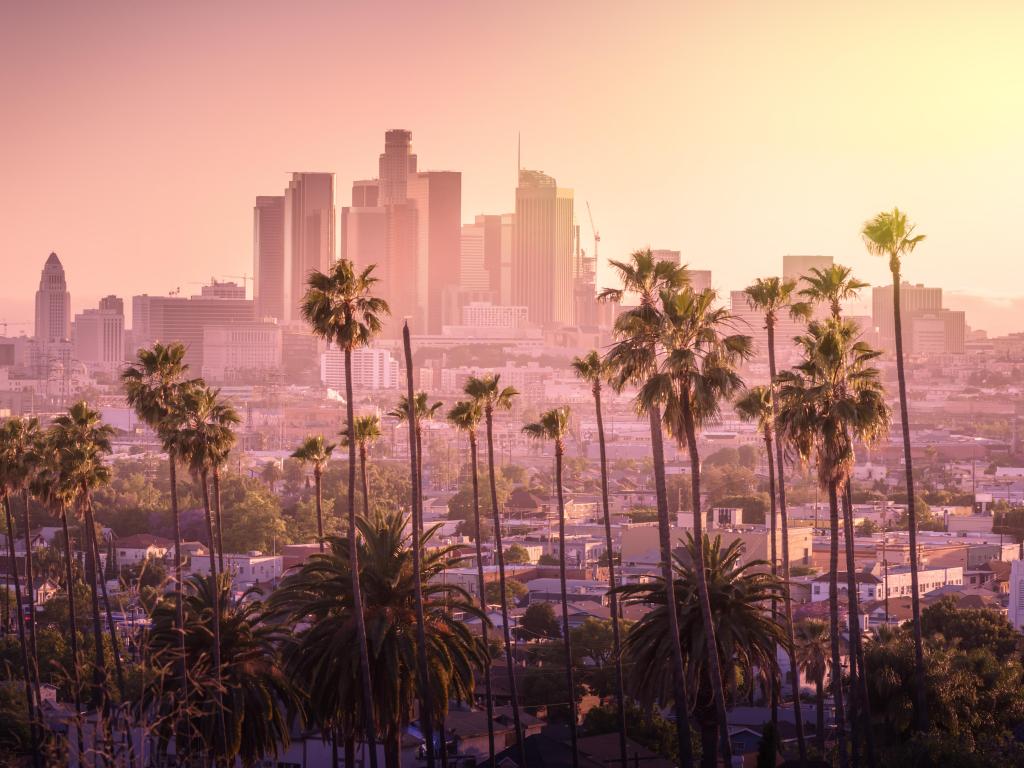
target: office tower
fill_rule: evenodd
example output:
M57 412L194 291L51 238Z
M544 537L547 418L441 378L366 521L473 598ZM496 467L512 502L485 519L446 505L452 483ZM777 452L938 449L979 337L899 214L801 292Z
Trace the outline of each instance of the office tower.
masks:
M526 307L496 305L489 302L471 302L461 307L461 324L466 327L477 328L496 328L513 329L522 328L527 325L528 314Z
M203 344L205 328L209 327L251 322L255 320L254 301L245 298L245 287L231 282L223 283L215 282L202 288L201 293L190 297L141 295L133 297L133 318L132 339L137 346L148 346L157 341L165 343L180 342L186 346L186 361L198 376L203 368Z
M686 269L685 272L689 280L690 286L696 291L702 291L712 289L712 274L710 270L700 270Z
M368 390L395 389L399 386L398 363L389 350L370 347L354 349L352 355L352 371L353 387L361 391ZM328 348L321 356L321 381L325 386L337 389L345 388L344 351L334 348Z
M417 172L417 156L411 152L411 130L393 129L385 132L385 151L379 157L379 195L377 204L384 205L399 204L405 202L407 195L407 185L409 177Z
M488 290L490 285L489 276L485 266L485 227L480 223L462 224L460 240L460 274L459 285L461 290L482 291Z
M327 272L335 261L335 231L334 176L330 173L294 173L285 193L285 248L286 270L290 270L289 321L295 323L302 323L300 307L307 287L308 276L315 270Z
M929 287L902 282L900 288L900 306L903 325L903 339L907 352L911 354L911 326L916 315L924 313L937 313L942 311L942 289ZM880 346L889 351L895 351L895 329L893 309L893 288L890 284L872 288L872 320L878 332Z
M71 321L70 298L63 267L56 253L50 253L42 270L39 286L35 296L35 340L42 345L70 339L70 325Z
M461 173L449 171L429 171L410 175L407 180L407 198L415 213L416 228L415 253L415 270L410 277L415 280L417 320L415 331L439 335L443 322L443 298L445 294L458 289L460 280L461 198Z
M681 251L668 249L652 249L651 254L655 261L668 261L677 266L683 266L681 254Z
M824 270L833 265L834 261L832 256L812 255L783 255L783 272L782 277L786 279L799 280L813 268Z
M86 365L89 370L111 373L119 369L125 359L125 335L124 331L125 319L122 299L112 295L102 298L97 309L87 309L75 316L72 332L72 358Z
M216 384L229 383L251 383L265 380L279 373L282 365L283 342L282 328L275 320L257 320L253 322L238 322L219 325L208 325L203 328L203 352L202 375L205 380Z
M283 323L289 321L290 295L290 275L285 255L285 196L257 196L254 208L253 254L254 262L254 300L258 317L272 317Z
M351 207L374 207L379 205L380 182L377 178L370 180L357 180L353 182Z
M538 171L520 170L516 197L514 251L512 269L512 304L527 307L531 322L545 327L573 324L575 236L572 190L558 189L555 179Z

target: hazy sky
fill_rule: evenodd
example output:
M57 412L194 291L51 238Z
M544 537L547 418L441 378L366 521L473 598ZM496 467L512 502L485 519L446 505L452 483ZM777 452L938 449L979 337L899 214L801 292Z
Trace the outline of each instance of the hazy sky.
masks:
M967 322L1003 331L1024 329L1017 297L1024 233L1019 224L1024 173L1024 2L679 2L309 2L43 3L0 0L0 319L31 320L31 300L45 256L55 249L65 264L76 310L106 293L194 291L202 280L251 272L251 207L256 194L280 194L290 170L335 171L342 206L352 179L374 176L385 128L408 127L422 168L462 170L464 218L513 209L516 133L521 131L523 165L546 171L577 193L577 216L590 240L583 202L589 199L602 237L602 256L619 256L644 245L681 249L691 266L713 269L716 287L739 288L756 275L778 271L783 253L832 253L872 283L887 279L884 263L865 254L857 233L864 218L895 203L907 209L929 239L906 266L907 278L970 294L962 300L980 306ZM1003 297L1001 313L972 296Z

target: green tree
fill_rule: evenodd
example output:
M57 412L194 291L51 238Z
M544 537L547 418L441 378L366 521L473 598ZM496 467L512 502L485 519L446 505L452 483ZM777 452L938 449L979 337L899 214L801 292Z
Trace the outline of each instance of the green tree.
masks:
M625 585L619 588L626 602L652 606L651 610L631 627L625 638L623 651L633 668L631 684L641 701L665 703L670 696L670 688L664 674L663 660L669 656L671 642L680 642L686 650L688 680L694 680L694 709L700 727L703 765L717 765L719 734L718 708L711 676L727 674L731 680L739 671L749 687L757 673L765 677L777 675L775 645L784 641L785 631L760 607L782 594L783 586L778 578L765 571L766 562L758 560L741 563L743 552L741 541L734 541L723 549L720 538L703 538L703 558L696 558L697 543L689 534L685 543L687 557L674 556L675 601L682 635L671 637L665 585L660 579L649 583ZM695 572L701 561L704 566L712 619L716 625L716 653L708 654L706 646L705 614L699 594L701 580ZM711 663L715 657L722 659L725 666Z
M279 650L289 629L266 620L266 611L258 589L250 589L238 600L232 600L230 577L222 575L216 582L212 576L191 576L186 588L186 654L193 686L188 690L193 714L188 721L190 731L216 761L231 765L236 758L247 767L266 757L277 757L279 747L287 747L290 741L289 714L300 709L298 694L281 665ZM153 625L148 637L148 652L157 674L151 678L145 693L146 704L159 714L155 721L161 755L175 735L174 713L177 676L160 672L173 668L179 649L173 600L163 599L152 614ZM221 650L214 648L213 626L219 612ZM215 659L219 656L225 660L219 671Z
M505 559L506 563L515 565L522 564L528 564L530 561L529 551L524 547L517 544L513 544L505 550Z
M825 680L830 668L830 637L829 624L823 621L812 619L804 619L795 625L795 646L798 669L815 685L816 697L816 735L819 752L825 754Z
M914 636L915 664L919 686L916 701L916 715L918 730L923 730L928 718L923 683L925 674L918 572L919 566L916 538L917 524L915 509L914 481L903 345L901 295L901 275L902 259L912 253L925 236L914 234L915 226L909 222L906 214L894 207L892 211L880 213L864 224L861 233L868 251L875 255L888 257L892 281L894 336L906 484L911 578L912 623Z
M566 570L565 510L563 484L563 469L565 438L569 431L569 408L557 408L542 413L537 421L524 425L522 432L535 441L552 441L555 455L556 494L558 507L559 533L559 570L562 622L561 633L563 642L566 689L571 692L576 689L573 672L573 660L568 610L568 594ZM576 768L579 762L577 723L577 711L574 696L570 702L569 724L572 753L572 765Z
M525 641L547 639L559 639L562 635L558 620L551 604L546 602L537 602L529 605L520 620L516 633L519 638Z
M306 687L311 708L326 728L340 727L344 733L359 734L363 723L360 660L349 649L357 642L348 540L340 537L328 537L328 551L311 557L296 573L285 578L270 600L280 615L305 620L309 627L292 636L286 648L285 672ZM414 580L410 539L405 533L407 518L396 514L369 522L358 517L360 578L363 588L368 631L378 641L373 644L374 699L379 732L386 747L386 766L398 768L399 739L419 694L417 690ZM471 702L474 688L474 671L487 663L487 652L462 621L454 618L455 611L486 620L465 591L440 579L444 570L461 564L452 547L425 548L421 574L430 675L428 682L437 693L435 699L443 710L449 700Z
M521 582L515 579L509 578L506 583L506 598L510 603L515 604L528 594L528 588ZM482 608L485 609L487 605L492 605L499 604L501 600L500 586L499 582L493 581L486 583L484 590L485 598L485 602Z
M1005 616L989 609L967 609L957 608L955 598L945 597L922 610L922 631L926 637L940 636L966 651L988 649L998 658L1014 657L1021 652L1024 640Z
M225 552L243 553L254 550L271 552L281 545L289 542L287 527L281 513L280 501L261 481L233 474L224 476L222 492L226 505L233 513L224 520L222 539Z

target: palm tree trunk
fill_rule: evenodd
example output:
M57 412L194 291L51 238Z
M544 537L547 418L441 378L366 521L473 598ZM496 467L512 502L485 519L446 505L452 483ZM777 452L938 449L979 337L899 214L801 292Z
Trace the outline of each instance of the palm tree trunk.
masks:
M856 662L856 675L851 677L851 691L855 691L857 719L861 736L864 740L865 752L869 768L875 768L876 762L871 724L871 716L867 689L858 594L853 573L855 569L853 516L852 511L852 494L849 481L847 481L844 492L843 503L844 526L846 531L846 554L848 575L848 589L852 596L849 602L851 649L851 656ZM851 704L855 698L851 694Z
M839 633L838 584L839 551L838 547L839 531L839 513L836 483L830 480L828 489L830 508L830 578L829 582L830 634L832 660L831 681L835 712L835 725L840 768L846 768L847 764L845 712L843 702L842 669L840 658Z
M825 705L824 680L821 678L815 680L816 692L816 724L817 732L816 736L819 750L823 756L825 752Z
M120 645L117 635L106 585L104 574L100 571L99 585L102 604L107 617L107 630L111 639L112 653L115 666L115 675L122 700L126 698L126 690L122 664L120 656ZM99 545L94 535L90 543L93 548L94 557L97 564L100 562Z
M782 573L784 588L783 599L786 622L787 648L790 665L791 684L794 702L794 723L797 736L799 757L801 766L806 766L807 753L799 691L799 667L797 661L795 634L790 587L791 569L788 517L785 484L785 467L782 441L776 438L774 447L775 453L775 469L777 477L778 508L781 525L782 563ZM774 335L774 322L766 322L769 364L771 405L773 422L775 417L775 380L777 376Z
M772 441L770 429L765 429L764 438L768 467L770 506L770 569L773 580L777 578L777 512L774 461L772 453ZM777 731L780 695L779 688L780 681L777 675L772 674L769 681L770 694L771 720ZM771 614L773 623L778 623L778 609L776 596L773 592L771 600ZM777 659L777 645L773 643L773 656Z
M216 545L219 571L223 574L225 572L224 559L224 552L222 534L223 529L222 522L222 500L220 482L220 470L219 466L214 466L212 470L213 498L215 517Z
M714 623L707 583L704 556L703 516L700 500L700 461L696 438L696 431L688 388L683 387L681 391L682 397L682 406L691 473L691 485L695 547L695 559L694 568L702 617L704 623L709 677L719 723L723 761L726 766L732 766L731 742L729 738L725 697Z
M427 768L434 768L436 762L433 738L434 712L427 654L424 611L423 607L421 558L422 552L422 534L420 529L422 488L419 461L418 416L416 412L412 365L411 341L408 323L403 326L403 339L405 355L410 456L412 508L412 543L414 582L414 593L417 627L417 669L420 705L420 718L426 743Z
M356 447L354 439L349 439L349 473L347 493L347 508L349 551L353 599L353 611L356 621L358 649L360 656L360 670L364 715L365 737L369 751L371 768L377 768L377 756L373 692L364 612L361 591L355 506L356 464ZM346 403L348 434L354 437L354 411L352 377L352 348L346 345L344 353L346 390Z
M662 575L666 591L666 606L676 606L671 531L668 508L660 406L654 404L648 410L651 434L652 452L659 525L659 540L661 552ZM693 758L688 708L689 698L687 693L685 672L680 635L678 610L668 610L669 632L671 639L674 693L680 768L693 768Z
M16 623L22 660L25 693L29 726L33 746L34 764L39 766L39 758L42 753L42 747L40 731L41 721L37 718L36 699L33 687L33 679L29 653L29 644L26 634L24 609L23 605L14 544L14 531L9 494L4 490L3 501L7 530L8 555L10 564L9 574L13 574L14 580L15 603L17 612Z
M562 623L563 644L566 672L567 693L569 700L569 719L573 768L578 768L579 762L577 724L577 713L572 658L571 640L569 624L567 589L565 542L565 515L562 476L563 450L560 444L555 445L557 498L559 517L559 557Z
M911 583L912 626L913 630L915 661L915 673L914 726L917 731L927 730L928 719L925 689L925 676L919 588L917 538L917 522L915 505L912 455L904 363L900 298L900 278L898 262L892 264L895 346L902 435L905 466Z
M181 694L182 711L187 710L188 700L187 656L185 638L184 606L182 592L183 582L180 520L176 472L177 457L172 449L169 453L169 470L170 496L174 541L174 592L176 615L176 625L179 635L179 657L178 665L179 687Z
M599 448L602 505L609 573L609 593L613 640L613 651L615 659L616 686L619 726L619 747L621 764L626 767L628 758L626 737L625 688L621 654L621 640L618 596L616 589L614 554L610 516L606 447L600 382L595 382L593 389L595 403Z
M73 691L72 696L75 707L75 722L79 762L84 752L84 747L81 728L80 717L82 710L81 696L80 655L78 636L77 612L74 597L73 559L71 540L67 518L68 509L64 508L60 513L64 542L64 551L66 590L68 602L70 631L70 642L72 653L72 662L71 667Z
M481 611L486 616L487 606L483 564L482 559L481 523L479 502L478 459L477 443L475 431L469 431L473 495L473 507L475 530L474 534L476 554L479 598ZM483 669L485 688L487 723L489 768L496 768L495 755L494 710L493 706L490 651L487 632L487 623L486 619L481 622L482 643L487 655L485 669Z
M316 500L316 508L317 524L319 547L321 553L323 553L325 548L322 506L322 472L318 465L314 470L314 476Z
M493 409L489 404L485 409L490 496L491 501L499 579L500 601L502 616L504 642L514 727L517 741L520 766L526 766L524 735L521 722L520 708L512 650L506 584L500 513L498 508L493 443Z
M344 746L345 768L354 768L355 764L356 747L355 740L351 735L345 738ZM332 768L336 768L333 765Z
M31 619L28 626L29 656L37 708L41 709L39 660L36 627L36 611L34 589L34 580L33 555L31 541L29 494L27 489L22 490L24 539L25 543L25 565L28 614Z
M363 514L365 519L369 519L370 511L368 492L367 457L367 451L365 443L361 443L359 447L360 467L362 492L364 505L363 508Z
M107 688L107 673L101 621L99 591L97 587L98 575L98 560L95 549L95 525L88 497L87 489L83 488L81 502L84 518L83 535L91 538L85 543L85 562L86 580L89 585L91 596L91 615L94 642L93 703L97 708L109 755L113 750L113 739L110 727L110 703Z
M224 710L222 683L221 634L220 582L217 557L214 551L215 539L207 472L204 470L200 475L207 531L211 549L210 554L211 598L214 672L217 686L216 701L218 722L221 735L226 739L227 733ZM216 737L212 748L216 754L218 750L226 748L226 742L217 743Z

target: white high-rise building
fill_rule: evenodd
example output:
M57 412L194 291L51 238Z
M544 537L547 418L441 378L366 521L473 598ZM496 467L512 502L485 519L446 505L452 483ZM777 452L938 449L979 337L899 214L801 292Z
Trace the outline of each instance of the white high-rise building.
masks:
M397 388L399 384L398 362L393 357L389 350L363 346L352 351L352 385L355 390L380 390ZM344 354L342 350L332 347L321 355L321 381L325 386L341 390L345 389L345 375Z
M301 304L307 288L308 277L315 269L326 273L335 262L335 228L334 177L333 173L295 172L285 192L284 236L286 269L290 271L289 288L290 300L289 317L291 322L301 322Z

